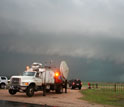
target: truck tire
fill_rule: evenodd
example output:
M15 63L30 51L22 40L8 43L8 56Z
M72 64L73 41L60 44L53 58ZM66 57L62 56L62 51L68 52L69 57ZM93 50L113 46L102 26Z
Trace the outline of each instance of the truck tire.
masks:
M63 92L63 88L62 85L57 85L56 89L56 93L59 94Z
M75 89L72 85L72 88L70 89Z
M51 86L50 85L46 85L46 93L49 93L50 92L50 88Z
M1 89L5 89L6 88L6 84L2 83L0 86Z
M34 87L33 86L29 86L26 91L26 95L29 97L32 97L34 94Z
M46 89L46 92L49 93L50 91L50 89Z
M79 87L79 90L81 90L81 87Z
M46 85L44 85L43 88L43 96L46 96Z
M17 91L12 89L9 89L9 93L12 95L15 95Z

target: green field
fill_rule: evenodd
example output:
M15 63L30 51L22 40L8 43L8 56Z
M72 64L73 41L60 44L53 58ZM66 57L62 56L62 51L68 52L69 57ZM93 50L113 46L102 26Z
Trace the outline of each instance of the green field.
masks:
M102 89L88 89L84 90L81 90L81 92L83 95L84 96L80 99L86 100L93 103L97 103L107 105L112 105L122 107L124 107L124 92L118 93L114 91L111 91L107 90L109 91Z

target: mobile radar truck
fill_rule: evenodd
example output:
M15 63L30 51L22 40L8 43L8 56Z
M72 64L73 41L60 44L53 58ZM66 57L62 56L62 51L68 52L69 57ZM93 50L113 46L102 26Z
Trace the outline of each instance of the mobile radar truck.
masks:
M22 76L12 76L10 79L10 85L9 90L8 90L11 95L15 95L18 92L22 92L27 93L25 94L29 97L32 97L34 94L34 92L39 91L43 91L43 96L45 96L47 92L54 91L54 89L56 93L62 93L63 91L63 89L65 89L65 93L67 93L67 79L69 71L69 69L67 63L64 61L62 61L59 68L55 68L50 66L44 66L40 63L33 63L30 68L28 65L26 71L24 71Z

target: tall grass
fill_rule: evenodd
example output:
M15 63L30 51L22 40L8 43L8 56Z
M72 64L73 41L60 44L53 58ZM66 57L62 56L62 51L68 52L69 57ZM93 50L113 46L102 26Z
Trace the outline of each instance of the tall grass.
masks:
M117 106L124 107L124 92L120 93L116 93L113 91L109 91L102 89L89 89L85 90L81 90L81 92L84 96L80 99L88 100L87 101L96 103L108 105L112 105Z

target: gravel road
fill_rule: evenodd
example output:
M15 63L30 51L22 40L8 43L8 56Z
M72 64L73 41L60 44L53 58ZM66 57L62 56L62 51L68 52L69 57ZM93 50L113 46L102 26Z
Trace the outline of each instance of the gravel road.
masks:
M42 92L38 91L40 92L35 92L35 95L32 97L28 97L24 94L26 93L18 93L15 95L10 95L8 92L8 90L0 90L0 100L6 100L10 101L23 102L27 103L40 104L44 105L44 104L57 107L109 107L109 106L94 104L92 104L86 101L78 99L83 96L82 95L79 91L80 90L74 90L68 89L68 93L57 94L54 92L46 93L48 94L44 97L43 95L42 97Z

